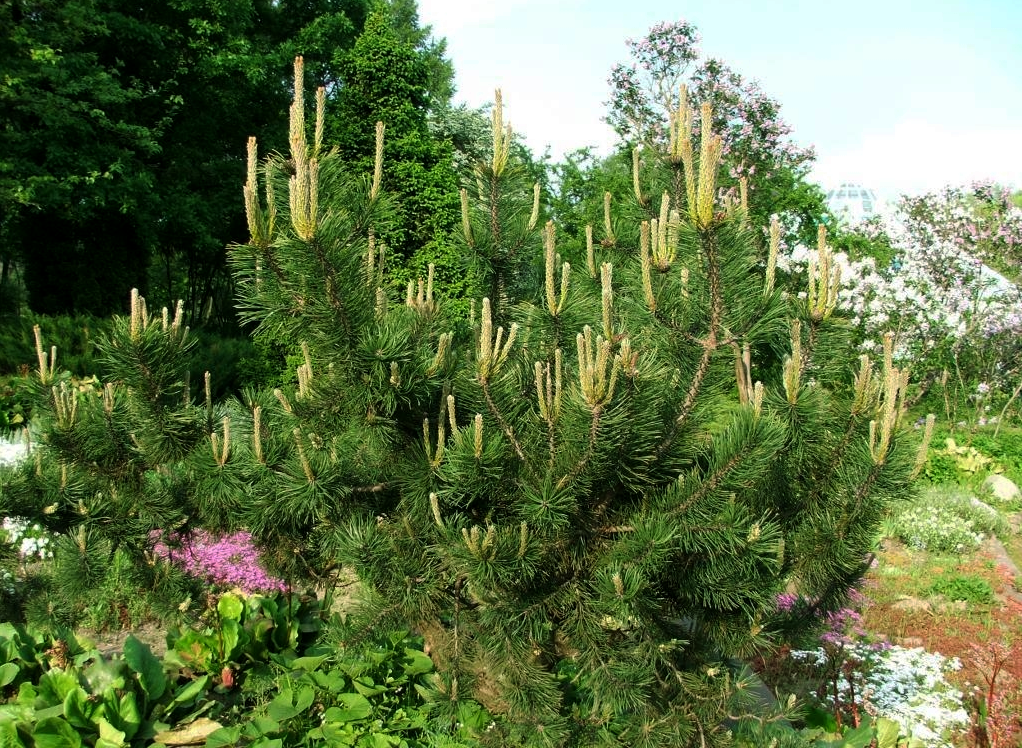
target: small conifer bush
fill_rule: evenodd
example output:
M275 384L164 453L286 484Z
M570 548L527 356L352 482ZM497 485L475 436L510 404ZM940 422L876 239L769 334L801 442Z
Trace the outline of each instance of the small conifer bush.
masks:
M806 289L783 290L774 283L780 228L750 225L745 182L721 190L721 148L708 107L693 113L682 95L665 152L635 151L633 200L605 206L604 226L587 229L584 256L561 256L555 225L539 221L539 197L509 155L510 132L498 101L493 111L493 156L462 191L461 252L486 292L466 322L447 315L428 276L396 295L384 282L388 253L378 240L395 216L393 200L381 190L384 127L378 126L374 174L352 174L323 142L323 92L318 95L310 145L300 86L291 109L291 153L259 159L251 140L245 198L251 241L230 250L241 312L266 338L303 341L296 385L224 402L191 401L185 376L190 340L178 314L150 314L140 297L101 347L107 369L103 396L82 401L54 376L53 360L40 344L36 389L47 411L35 457L3 485L4 512L42 518L67 539L55 549L97 576L112 547L136 552L141 572L158 569L151 532L250 531L274 575L328 583L335 574L354 572L360 583L353 635L407 626L423 635L438 671L428 698L452 722L463 699L476 699L511 725L503 744L671 746L715 744L727 740L728 717L747 709L751 689L741 662L840 608L869 564L869 551L888 500L905 495L919 460L900 430L908 374L893 365L890 344L881 362L853 355L848 327L835 311L839 282L823 230ZM809 601L797 614L776 609L782 592Z

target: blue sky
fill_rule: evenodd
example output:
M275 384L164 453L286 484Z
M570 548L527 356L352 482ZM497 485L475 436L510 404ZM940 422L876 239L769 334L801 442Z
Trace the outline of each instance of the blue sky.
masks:
M702 54L720 58L745 77L758 80L765 93L779 100L798 144L815 146L818 157L814 176L826 188L842 181L860 181L889 197L987 178L1022 188L1022 0L893 0L809 1L783 0L615 0L419 0L421 21L446 38L457 73L457 99L475 107L492 100L494 87L502 88L507 118L537 152L549 145L554 156L587 144L607 150L615 136L601 120L610 91L605 79L616 62L629 62L625 39L640 37L657 22L685 19L699 28Z

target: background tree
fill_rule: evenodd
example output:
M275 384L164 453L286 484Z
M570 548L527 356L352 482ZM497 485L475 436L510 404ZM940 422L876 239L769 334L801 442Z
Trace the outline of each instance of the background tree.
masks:
M826 213L823 191L805 180L814 157L812 149L798 146L790 139L791 127L780 118L780 103L765 94L756 82L747 81L720 59L700 59L698 30L691 24L682 21L659 23L640 39L627 41L632 63L615 65L610 76L611 94L607 119L621 139L622 148L628 157L635 146L646 146L653 154L665 150L670 136L670 113L677 111L681 85L687 86L689 101L697 108L693 126L699 128L699 106L704 102L712 104L714 130L722 139L722 187L736 189L741 176L750 177L749 209L754 220L764 225L774 213L782 217L782 228L808 245L815 241L816 226Z
M337 61L343 83L329 101L331 114L326 140L337 144L342 158L350 162L356 171L372 171L375 123L382 122L387 131L383 184L397 199L398 220L378 236L392 258L388 265L391 280L402 288L410 280L424 274L429 263L435 264L438 285L449 296L466 298L472 283L451 248L451 232L458 220L457 183L450 144L432 136L426 119L432 105L431 90L440 84L431 80L430 54L416 48L412 40L420 34L406 32L407 42L394 30L398 22L395 13L407 8L405 2L394 5L382 4L369 16L365 29L350 52L339 54Z
M349 48L365 20L367 0L316 0L309 2L254 0L188 0L143 4L112 0L16 0L0 5L0 104L0 227L5 237L2 261L6 280L15 262L23 264L30 305L36 312L61 313L73 310L103 314L120 308L129 288L152 286L154 299L184 298L190 321L211 301L220 317L230 317L230 280L225 271L223 247L243 236L244 224L238 219L239 199L232 185L245 169L237 154L239 133L259 135L269 144L282 144L282 115L288 99L287 70L295 53ZM329 56L323 52L314 73L321 81L332 77Z

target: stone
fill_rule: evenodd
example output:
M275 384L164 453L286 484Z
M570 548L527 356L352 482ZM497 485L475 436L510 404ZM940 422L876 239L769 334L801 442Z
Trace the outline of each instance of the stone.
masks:
M906 596L891 605L892 609L912 611L932 612L932 607L929 601L909 596Z
M995 498L1001 501L1012 501L1022 496L1022 492L1016 484L1005 476L998 474L992 474L986 478L983 484L983 490L987 492Z

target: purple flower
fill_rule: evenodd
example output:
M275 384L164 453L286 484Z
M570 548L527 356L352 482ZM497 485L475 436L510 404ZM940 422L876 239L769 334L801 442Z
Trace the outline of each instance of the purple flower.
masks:
M159 556L177 565L190 575L224 587L238 588L247 593L285 590L286 586L283 581L270 576L258 563L258 551L252 541L251 534L246 531L240 531L218 538L200 529L188 535L173 537L173 547L159 540L154 546L154 552Z

